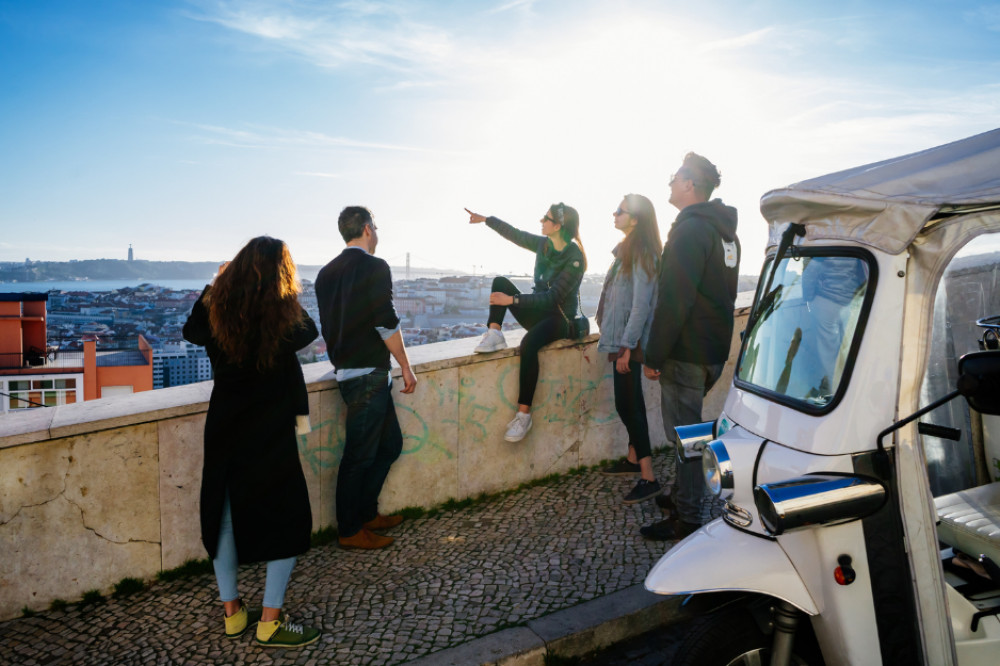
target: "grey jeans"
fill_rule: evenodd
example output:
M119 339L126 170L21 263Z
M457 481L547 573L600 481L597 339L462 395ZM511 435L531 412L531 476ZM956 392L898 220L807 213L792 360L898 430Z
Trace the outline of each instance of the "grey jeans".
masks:
M722 374L724 364L703 365L672 360L668 360L663 366L659 377L662 421L667 439L672 446L677 443L674 427L702 423L702 412L703 398ZM701 502L707 491L702 475L702 465L697 461L679 463L673 456L671 464L676 466L675 474L666 474L667 478L674 477L674 484L671 493L679 518L688 523L700 524Z

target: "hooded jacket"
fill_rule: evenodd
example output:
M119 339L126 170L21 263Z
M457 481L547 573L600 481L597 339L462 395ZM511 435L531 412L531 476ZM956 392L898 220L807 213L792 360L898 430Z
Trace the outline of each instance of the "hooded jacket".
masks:
M669 232L663 251L658 274L658 295L645 356L645 366L661 370L666 361L672 360L708 365L725 363L729 355L734 325L734 311L739 272L740 246L736 233L738 211L717 199L685 207L679 214Z

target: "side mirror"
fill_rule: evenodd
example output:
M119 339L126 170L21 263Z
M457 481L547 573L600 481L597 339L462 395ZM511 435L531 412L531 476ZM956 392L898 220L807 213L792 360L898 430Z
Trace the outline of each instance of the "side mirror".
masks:
M969 353L961 357L958 364L959 374L957 385L958 392L965 397L970 407L983 414L996 415L1000 414L1000 351L994 350Z
M1000 350L987 350L967 354L961 357L958 364L959 375L956 390L933 402L907 417L894 423L880 433L877 438L877 450L874 463L876 472L882 479L888 479L891 471L888 456L884 448L883 438L901 427L949 402L960 395L965 397L970 407L983 414L1000 415Z

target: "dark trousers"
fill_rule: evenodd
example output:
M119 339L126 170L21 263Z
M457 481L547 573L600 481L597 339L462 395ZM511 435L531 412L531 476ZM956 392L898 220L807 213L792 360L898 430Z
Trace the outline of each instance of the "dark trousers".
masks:
M651 455L651 449L642 384L642 366L640 362L630 360L628 367L630 371L627 375L619 373L612 362L613 385L616 409L628 433L630 444L634 447L638 460Z
M501 324L508 309L519 324L527 331L520 344L520 355L519 391L518 404L531 406L539 374L539 366L538 355L541 348L553 341L569 337L567 323L559 311L550 312L514 306L490 305L488 324ZM492 285L492 292L500 292L513 296L521 293L509 279L499 276L494 278Z
M724 364L702 365L667 359L663 364L659 379L661 395L661 411L664 430L668 441L676 442L676 427L702 422L703 398L723 373ZM680 519L689 523L701 523L701 503L708 493L699 461L682 463L674 457L673 461L676 471L674 484L671 493Z
M338 473L336 493L336 509L339 537L350 537L357 533L365 523L377 517L378 498L392 464L400 455L402 448L402 435L395 411L387 370L376 370L366 375L341 382L339 386L341 395L347 406L345 446Z

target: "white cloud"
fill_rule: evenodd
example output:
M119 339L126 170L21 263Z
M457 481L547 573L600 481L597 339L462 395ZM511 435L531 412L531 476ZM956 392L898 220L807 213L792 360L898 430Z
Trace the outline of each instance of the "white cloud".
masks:
M294 172L294 175L308 176L312 177L316 177L330 179L339 179L343 177L339 174L330 173L314 172Z
M454 52L452 41L447 32L437 26L414 20L398 5L373 2L320 3L258 2L216 0L199 2L200 12L189 16L197 20L215 23L228 29L258 39L271 46L299 56L320 67L339 68L359 64L404 71L431 71L446 64Z
M428 153L437 151L414 146L364 141L344 137L332 136L319 132L259 126L250 126L252 129L241 129L202 124L186 123L177 123L199 129L202 133L195 138L200 142L243 148L321 148L325 149L346 148L383 151L418 153Z
M511 0L487 11L488 14L497 14L512 10L518 9L530 11L537 0Z
M699 48L701 52L742 50L751 47L756 47L767 41L769 37L773 37L776 31L776 27L771 26L733 37L708 42Z

